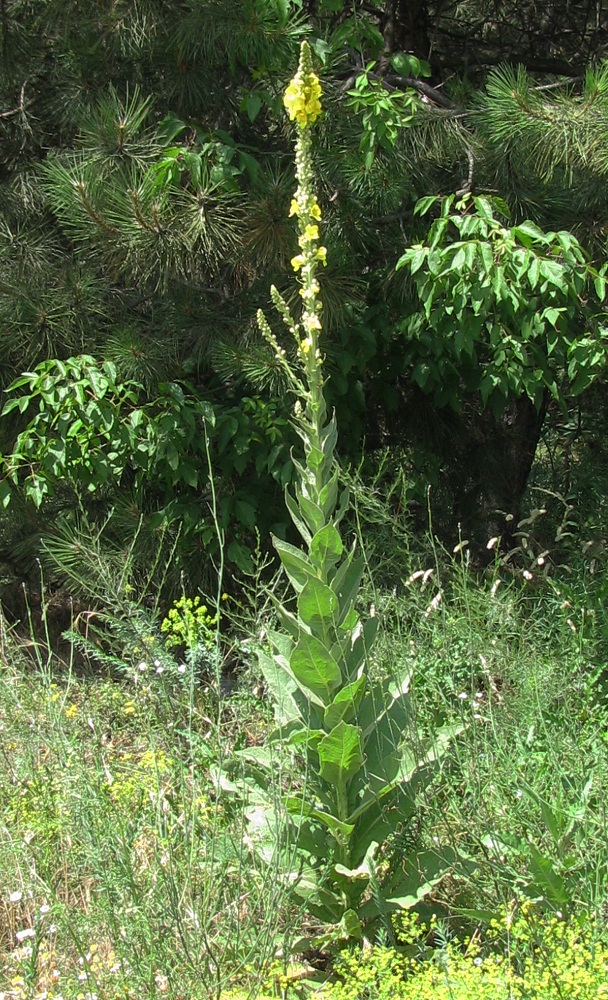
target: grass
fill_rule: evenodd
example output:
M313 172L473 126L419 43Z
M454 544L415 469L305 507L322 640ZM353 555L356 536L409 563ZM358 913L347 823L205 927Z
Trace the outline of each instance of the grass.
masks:
M144 618L117 642L107 663L61 662L39 641L23 641L2 622L0 641L0 981L1 1000L82 1000L154 997L186 998L314 995L312 955L303 966L287 962L288 945L306 923L279 877L248 850L244 811L219 795L213 770L235 747L262 742L270 718L253 666L246 666L232 691L220 683L221 636L215 634L188 651L167 649L160 628ZM455 941L475 936L493 954L505 946L505 915L532 904L540 922L568 918L569 927L594 916L593 935L582 932L588 955L607 922L608 830L604 804L608 799L608 713L602 683L607 641L601 618L602 576L539 585L499 578L500 568L478 580L461 551L449 559L435 551L425 564L402 552L401 572L390 566L391 590L370 589L365 598L384 622L373 668L385 672L396 662L411 661L416 721L423 733L457 721L464 726L430 785L420 796L415 821L398 831L388 849L410 858L418 852L455 847L458 857L449 874L417 908L423 929L388 953L376 951L375 986L355 987L344 972L329 997L384 997L396 957L416 952L421 996L444 996L427 972L450 940L454 956L467 954ZM240 635L230 655L245 664L257 624L240 606ZM460 970L471 994L470 965ZM517 943L523 957L531 944Z

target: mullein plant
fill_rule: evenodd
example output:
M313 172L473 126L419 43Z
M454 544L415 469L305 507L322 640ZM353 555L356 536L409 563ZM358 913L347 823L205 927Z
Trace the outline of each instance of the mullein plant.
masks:
M303 543L299 547L274 537L273 542L294 595L291 601L274 600L280 630L269 632L258 659L273 704L276 726L263 747L244 748L230 761L222 776L223 789L246 799L247 839L253 851L272 865L321 926L299 946L323 946L366 937L380 921L390 929L390 912L414 905L440 878L435 856L405 858L397 850L383 855L382 877L375 868L383 845L403 828L415 811L417 797L445 740L440 736L424 753L412 734L409 700L410 665L395 665L389 678L370 680L368 665L379 622L373 615L362 623L356 605L365 564L355 545L346 549L338 527L350 503L347 490L341 490L335 453L337 434L335 416L328 416L323 390L322 305L318 275L326 260L326 248L320 243L321 211L314 189L312 154L313 126L321 114L321 84L313 70L309 45L302 43L299 70L285 92L284 104L296 127L297 188L290 211L298 220L300 252L292 259L303 307L297 320L276 288L271 289L273 304L296 340L297 371L291 366L263 314L258 315L260 329L284 367L297 397L292 420L303 443L303 459L293 459L297 475L293 494L286 490L286 506Z

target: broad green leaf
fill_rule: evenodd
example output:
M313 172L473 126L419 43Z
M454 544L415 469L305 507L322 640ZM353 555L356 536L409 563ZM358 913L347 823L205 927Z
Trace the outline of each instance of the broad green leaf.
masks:
M328 523L313 536L310 549L310 560L318 567L326 573L333 566L338 562L342 555L343 551L343 544L338 531L332 523Z
M383 800L371 802L358 818L349 817L350 821L355 823L355 829L350 840L351 856L351 864L356 867L362 862L372 842L384 843L403 824L415 813L415 803L412 797L400 788L396 788Z
M325 646L315 637L302 632L298 642L290 657L290 667L294 677L305 693L309 691L318 698L324 707L331 703L333 692L340 686L342 679L340 668Z
M318 749L320 767L319 772L322 778L332 784L337 786L346 784L362 767L364 760L362 745L361 731L358 727L341 721L319 742Z
M326 729L332 729L341 721L347 722L351 721L357 711L363 697L367 683L366 676L362 676L338 691L332 703L326 709L324 715L324 724Z
M318 809L314 808L310 810L310 817L324 824L339 844L347 844L354 830L354 825L341 821L333 815Z
M523 245L527 247L531 246L533 242L538 242L546 245L548 241L547 235L535 224L528 220L511 229L511 233L520 240Z
M363 626L357 624L355 631L355 636L348 637L339 645L340 652L339 661L347 678L353 681L358 675L360 670L373 646L379 625L379 619L375 617L367 620ZM335 653L338 659L338 649Z
M339 605L338 598L331 588L316 578L310 578L305 584L298 597L298 613L303 622L311 628L319 625L329 626L334 622Z
M405 725L409 723L410 717L409 701L410 697L410 684L412 673L411 667L402 668L401 675L394 678L389 678L377 683L370 688L364 700L358 713L358 723L362 728L365 738L373 735L378 725L383 719L388 718L392 726L398 731L402 732Z
M321 529L325 525L326 521L325 517L321 508L318 504L309 499L299 491L296 486L296 497L300 512L307 526L313 535Z
M272 536L274 546L278 553L287 574L295 590L299 593L308 579L316 576L315 568L306 555L301 550L287 542L283 541L275 536Z
M388 890L386 902L390 909L409 909L418 904L422 898L428 895L437 884L444 879L456 859L456 852L448 847L442 850L419 852L413 856L407 866L409 870L405 878L400 878L398 883Z

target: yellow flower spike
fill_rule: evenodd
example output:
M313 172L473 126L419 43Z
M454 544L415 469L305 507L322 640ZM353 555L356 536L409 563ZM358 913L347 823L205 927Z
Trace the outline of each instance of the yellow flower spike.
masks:
M302 129L314 123L321 113L321 107L320 100L322 92L319 79L312 69L309 47L303 42L300 64L296 75L287 87L284 97L284 105L288 112L291 120L295 120Z

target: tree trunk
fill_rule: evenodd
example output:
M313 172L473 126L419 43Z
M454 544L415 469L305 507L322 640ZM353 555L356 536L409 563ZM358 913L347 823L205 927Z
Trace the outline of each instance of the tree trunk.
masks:
M521 514L521 503L527 485L547 410L548 400L546 394L540 409L536 408L528 396L523 395L512 400L498 420L487 410L475 413L471 421L468 445L461 452L462 476L460 487L456 489L455 514L462 527L462 531L483 551L489 538L499 535L503 548L512 548L516 541L514 537Z

